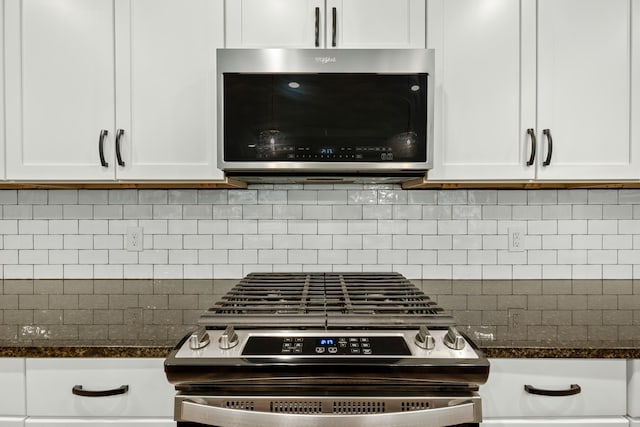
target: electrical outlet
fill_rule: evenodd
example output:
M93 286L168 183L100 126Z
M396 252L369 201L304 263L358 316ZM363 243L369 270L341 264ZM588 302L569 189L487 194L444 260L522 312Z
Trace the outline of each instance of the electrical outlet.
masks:
M524 251L526 233L523 227L510 227L508 230L508 248L510 252L517 252Z
M128 227L126 237L126 251L143 251L143 227Z

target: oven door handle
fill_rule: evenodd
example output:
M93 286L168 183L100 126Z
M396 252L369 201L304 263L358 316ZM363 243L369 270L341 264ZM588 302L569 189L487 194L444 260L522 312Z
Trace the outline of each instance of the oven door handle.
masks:
M467 423L478 422L474 413L474 403L468 400L450 402L451 406L431 409L402 412L348 415L336 414L289 414L242 410L218 407L187 401L181 401L181 416L178 421L194 422L206 425L244 427L254 427L258 425L262 427L334 427L338 425L348 427L360 426L373 427L439 427Z

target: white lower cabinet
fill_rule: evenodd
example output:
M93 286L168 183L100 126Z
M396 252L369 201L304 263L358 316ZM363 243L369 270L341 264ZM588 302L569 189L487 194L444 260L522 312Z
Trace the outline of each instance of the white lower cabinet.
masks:
M0 427L24 427L25 423L25 418L23 417L0 417Z
M55 426L67 425L88 426L113 424L120 426L156 425L161 426L176 425L172 420L174 389L167 381L163 369L163 359L134 359L40 358L26 360L26 386L27 416L26 425Z
M519 425L517 426L562 425L616 426L629 424L627 417L627 364L626 360L594 359L492 359L490 376L488 382L480 388L483 404L483 425L492 426Z
M22 424L14 424L18 422L22 423L21 419L26 415L25 404L25 359L21 358L0 358L0 383L3 391L0 400L0 427L12 426Z
M627 361L627 372L628 394L627 399L628 415L631 417L637 418L634 422L638 425L640 425L640 359L635 359Z

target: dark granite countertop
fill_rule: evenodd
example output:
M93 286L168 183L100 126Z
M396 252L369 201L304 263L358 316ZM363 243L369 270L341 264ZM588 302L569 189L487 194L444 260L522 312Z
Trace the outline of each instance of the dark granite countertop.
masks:
M0 357L165 357L175 344L192 329L201 313L221 297L237 281L231 280L0 280ZM459 328L475 341L489 358L640 358L640 281L624 280L593 281L589 280L465 281L415 280L416 284L454 316Z

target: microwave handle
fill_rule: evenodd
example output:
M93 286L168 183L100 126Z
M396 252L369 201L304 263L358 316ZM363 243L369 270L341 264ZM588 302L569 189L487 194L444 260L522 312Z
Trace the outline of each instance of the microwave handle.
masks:
M358 426L377 427L399 426L406 427L445 426L476 422L474 415L474 403L468 400L450 402L451 406L434 409L419 410L403 412L349 415L333 414L297 414L277 413L242 410L213 406L187 401L181 401L181 415L178 420L209 425L248 427L252 426L271 427L297 427L302 425L310 427Z

